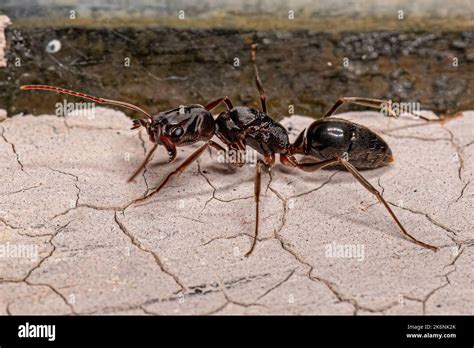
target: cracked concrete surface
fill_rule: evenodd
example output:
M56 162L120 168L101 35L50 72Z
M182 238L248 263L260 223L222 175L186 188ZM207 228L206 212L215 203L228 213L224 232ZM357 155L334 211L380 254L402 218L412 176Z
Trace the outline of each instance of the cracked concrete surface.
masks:
M346 172L334 170L306 173L276 165L271 176L263 175L260 236L254 253L247 259L243 255L250 245L254 221L253 179L255 168L250 166L236 169L216 161L217 155L206 154L156 196L140 204L132 204L132 200L142 196L156 185L176 164L165 165L166 157L164 150L157 152L143 175L130 185L125 181L142 160L149 146L145 136L129 130L131 123L120 111L96 107L96 117L17 116L8 118L0 111L0 244L5 252L0 259L0 314L473 314L474 310L473 151L474 112L465 112L463 117L442 124L428 124L405 117L389 120L374 112L345 113L340 116L371 127L382 135L392 148L396 161L393 165L363 173L383 193L407 229L418 238L441 247L437 253L422 248L403 238L383 207ZM293 136L313 121L309 118L295 116L283 120ZM340 258L327 253L331 246L352 246L364 253ZM18 257L12 254L12 248L29 247L32 253ZM190 152L191 148L181 148L178 161Z

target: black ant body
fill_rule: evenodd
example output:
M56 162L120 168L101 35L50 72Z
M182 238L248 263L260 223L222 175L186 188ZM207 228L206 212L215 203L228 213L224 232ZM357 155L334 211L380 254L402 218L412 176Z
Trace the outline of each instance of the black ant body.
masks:
M215 136L227 146L229 150L245 151L246 146L250 146L263 156L256 164L255 186L256 218L254 239L250 249L245 255L250 255L256 245L259 221L259 203L262 165L270 169L274 166L277 153L282 164L288 166L311 172L330 166L340 166L352 174L358 182L374 195L383 204L398 226L403 234L417 244L435 251L438 248L418 240L407 232L378 190L363 177L359 170L377 168L388 164L393 161L391 149L383 139L367 127L342 119L330 118L342 103L349 103L381 109L385 107L392 117L397 117L388 101L364 98L340 98L330 110L325 113L321 119L315 121L306 129L302 131L294 142L290 142L287 130L279 123L273 120L267 113L265 93L261 83L256 63L256 44L252 45L251 56L255 71L255 80L260 96L262 111L249 107L238 106L234 107L228 97L222 97L204 106L195 104L161 112L153 116L144 110L132 104L96 97L52 86L36 85L21 86L21 89L40 89L60 92L92 100L99 103L125 107L145 114L146 118L134 120L132 129L144 127L154 145L139 168L135 171L128 181L132 181L144 168L159 145L163 145L168 152L169 162L174 161L176 154L176 147L189 145L199 142L205 142L188 157L173 171L166 176L159 186L146 196L135 201L142 201L157 193L168 183L170 179L183 171L192 163L209 147L225 152L223 147L211 139ZM226 110L220 113L215 120L210 112L221 103L225 104ZM313 160L309 162L296 160L295 155L303 155ZM432 120L416 115L426 121Z

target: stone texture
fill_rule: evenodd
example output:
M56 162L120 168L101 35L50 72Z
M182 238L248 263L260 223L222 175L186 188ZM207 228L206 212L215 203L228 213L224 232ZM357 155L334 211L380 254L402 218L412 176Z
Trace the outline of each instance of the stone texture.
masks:
M131 184L126 183L127 178L141 161L150 145L142 134L129 130L131 121L121 112L104 108L95 108L95 117L17 116L0 120L0 243L4 247L30 246L34 253L28 257L7 256L0 258L0 314L381 314L474 314L473 241L473 174L474 112L465 112L464 116L444 124L428 124L405 117L390 121L375 112L346 113L339 116L371 127L382 135L391 146L396 160L392 166L364 172L365 177L381 190L407 229L419 239L441 247L437 253L422 248L403 238L384 208L348 172L329 170L312 173L304 173L277 165L272 171L272 180L264 174L261 204L261 233L254 253L248 259L243 256L250 245L254 221L253 179L255 168L250 165L235 169L217 161L207 153L157 195L140 204L132 204L132 200L142 196L156 185L176 164L165 165L166 153L158 150L144 174ZM346 245L363 248L364 253L355 257L332 257L326 253L330 245ZM294 137L312 122L310 118L295 116L282 120ZM178 162L190 151L190 147L179 150Z
M4 31L5 27L10 24L10 21L8 17L3 15L0 15L0 68L5 67L6 65L5 53L6 47L6 41ZM1 116L0 114L0 118L1 120Z

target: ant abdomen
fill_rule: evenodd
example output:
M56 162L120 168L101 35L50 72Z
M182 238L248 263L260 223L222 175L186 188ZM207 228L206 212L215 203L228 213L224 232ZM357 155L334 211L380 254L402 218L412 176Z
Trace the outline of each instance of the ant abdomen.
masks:
M306 135L306 140L304 144L304 154L322 160L331 159L335 157L341 157L347 160L358 169L371 169L383 166L393 161L392 153L390 148L386 142L378 135L367 127L342 119L332 118L330 119L321 119L313 122L307 130Z

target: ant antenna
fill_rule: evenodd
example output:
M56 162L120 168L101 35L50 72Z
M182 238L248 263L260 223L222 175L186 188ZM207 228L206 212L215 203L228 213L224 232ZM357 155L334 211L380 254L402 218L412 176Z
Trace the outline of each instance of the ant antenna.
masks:
M142 113L146 115L148 119L152 120L152 116L147 112L141 108L132 104L124 102L107 99L91 96L87 94L82 93L66 89L53 86L43 85L24 85L19 88L22 90L45 90L58 92L80 97L91 100L98 103L102 104L106 104L119 106L134 110Z

